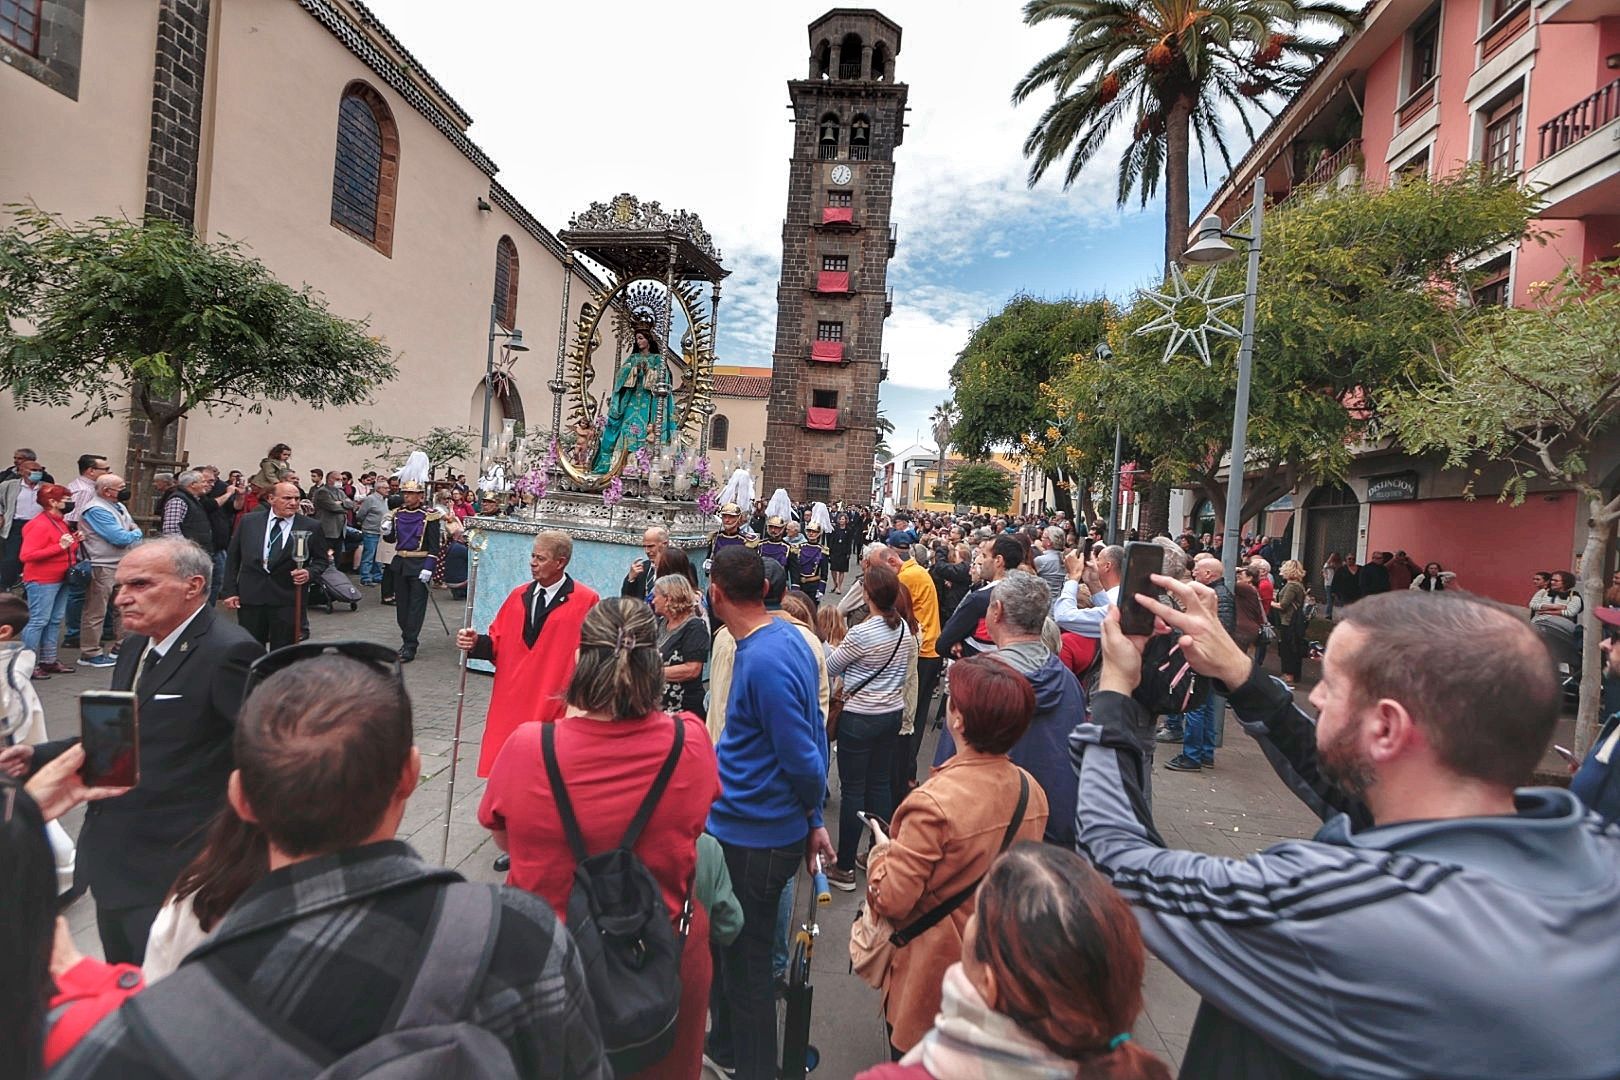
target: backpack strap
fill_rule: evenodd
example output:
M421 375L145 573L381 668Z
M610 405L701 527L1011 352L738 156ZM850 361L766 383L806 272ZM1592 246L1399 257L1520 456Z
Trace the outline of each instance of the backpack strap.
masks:
M673 744L652 786L631 822L619 846L627 850L632 849L650 818L668 785L678 764L685 737L685 724L678 714L674 719L675 727Z
M542 753L550 785L571 850L578 864L589 858L577 819L560 772L555 745L555 721L542 725ZM685 737L685 723L676 715L673 744L658 774L618 846L627 850L633 848L667 787L678 764Z
M454 882L440 890L433 919L414 977L405 983L406 993L397 1004L397 1016L383 1030L399 1030L449 1023L465 1018L469 1014L487 974L501 922L501 907L495 886L480 883Z
M893 932L889 937L896 948L904 946L942 921L963 903L972 897L984 879L982 874L968 886L939 903L932 909L906 926ZM1028 775L1020 768L1020 792L1014 813L1005 831L997 854L1004 852L1011 845L1025 817L1029 796Z
M563 780L557 760L555 744L555 731L556 721L542 723L542 755L552 794L556 804L567 841L577 863L582 863L589 857L585 847L582 834Z

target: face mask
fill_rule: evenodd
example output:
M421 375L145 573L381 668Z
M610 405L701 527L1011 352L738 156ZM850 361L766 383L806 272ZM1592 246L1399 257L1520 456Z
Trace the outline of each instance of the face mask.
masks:
M64 504L63 511L64 514L73 512L76 503L72 500L69 500Z
M131 500L132 494L129 489L124 489L119 492L116 500L122 503L127 503Z
M44 477L43 472L36 471L27 475L30 482L37 483L43 481Z

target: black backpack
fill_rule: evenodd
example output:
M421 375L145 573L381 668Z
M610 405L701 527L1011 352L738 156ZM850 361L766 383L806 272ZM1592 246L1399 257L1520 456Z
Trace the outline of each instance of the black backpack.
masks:
M685 723L676 716L673 745L661 769L618 846L589 856L558 766L554 723L543 724L542 746L545 768L576 866L566 914L567 926L576 944L595 1007L606 1055L617 1076L630 1075L662 1060L675 1044L681 993L680 964L691 913L691 889L689 884L678 931L671 923L659 883L632 849L672 777L683 747Z

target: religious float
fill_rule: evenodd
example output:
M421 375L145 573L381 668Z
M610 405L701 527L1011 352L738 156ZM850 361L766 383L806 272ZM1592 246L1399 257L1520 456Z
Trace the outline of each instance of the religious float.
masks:
M564 529L575 541L569 573L605 596L615 595L632 561L642 556L642 534L653 525L668 529L672 545L695 551L706 545L718 499L718 485L705 455L713 406L716 320L725 268L698 216L623 194L574 216L560 235L569 271L579 259L602 283L582 305L570 329L570 293L576 274L564 274L550 431L519 431L511 419L490 434L482 452L477 485L482 512L471 520L480 582L472 597L472 626L486 628L510 590L531 580L528 560L534 537L543 530ZM595 390L599 370L613 372L599 397ZM504 356L494 375L510 369L510 356Z

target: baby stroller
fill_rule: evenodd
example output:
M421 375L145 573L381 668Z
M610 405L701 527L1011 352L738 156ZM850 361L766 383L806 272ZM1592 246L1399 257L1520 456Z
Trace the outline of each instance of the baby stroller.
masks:
M1581 654L1583 637L1580 626L1572 620L1559 615L1545 614L1532 618L1532 627L1548 650L1557 669L1562 687L1566 695L1572 698L1578 696L1582 664Z
M362 594L337 565L329 565L318 575L312 576L309 582L306 601L310 607L322 606L328 614L332 614L337 603L347 603L350 611L356 611Z

